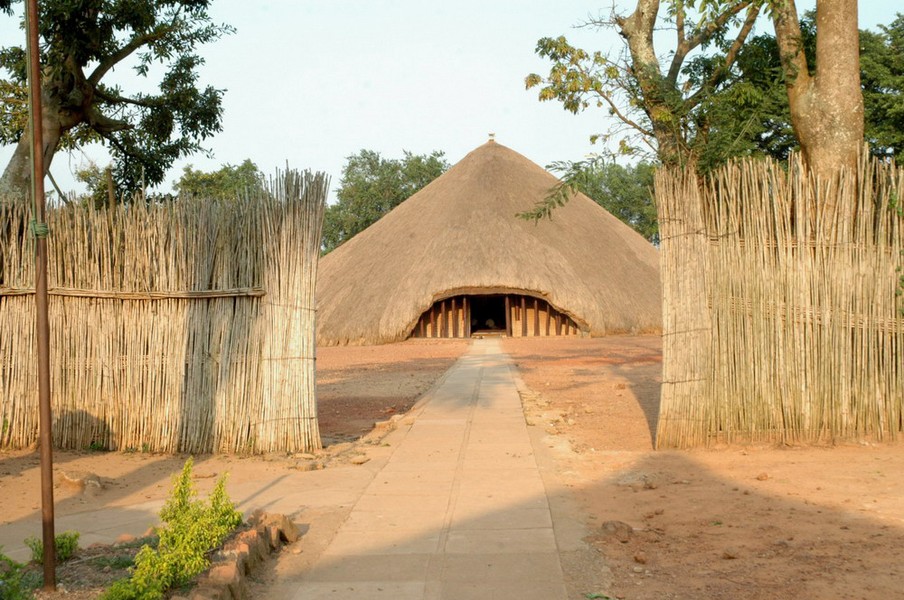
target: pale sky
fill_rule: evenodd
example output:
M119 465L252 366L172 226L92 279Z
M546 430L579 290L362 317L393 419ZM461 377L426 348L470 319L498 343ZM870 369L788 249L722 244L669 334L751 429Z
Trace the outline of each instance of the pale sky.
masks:
M524 90L524 77L531 72L546 74L550 63L537 57L534 50L539 37L566 35L572 43L591 51L621 47L614 33L572 28L589 15L608 14L611 0L461 0L443 3L419 0L213 0L211 12L215 21L233 25L238 31L202 49L208 63L201 70L201 84L225 88L223 131L207 142L214 158L196 155L176 163L161 189L168 190L185 164L211 171L226 163L237 164L250 157L266 174L287 163L294 168L327 171L335 191L346 158L362 149L376 150L386 158L400 158L404 149L418 154L441 150L452 165L495 133L498 141L543 166L557 160L578 160L600 149L590 144L589 135L609 129L605 111L592 109L576 116L564 111L559 102L538 102L536 90ZM87 148L84 153L57 154L50 169L64 190L79 189L70 173L90 159L104 166L108 160L102 148ZM860 28L873 28L903 9L899 0L860 0ZM17 19L0 15L0 37L4 45L21 34L16 27ZM1 147L0 162L4 168L13 149ZM118 77L130 78L129 69L119 69ZM759 31L772 31L764 21ZM801 11L813 4L798 2Z

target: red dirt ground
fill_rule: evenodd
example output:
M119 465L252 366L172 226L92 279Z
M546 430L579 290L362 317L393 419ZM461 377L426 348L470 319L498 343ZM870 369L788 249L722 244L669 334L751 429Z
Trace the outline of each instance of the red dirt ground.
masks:
M590 339L506 340L504 346L518 364L523 380L540 398L525 401L528 413L550 432L568 439L575 452L560 458L559 478L572 488L589 523L623 521L635 528L624 543L597 526L591 540L612 570L612 584L606 594L636 600L691 599L762 600L785 599L838 600L904 598L904 571L898 554L904 546L904 445L853 444L830 447L735 446L685 452L651 450L658 405L661 354L657 336Z

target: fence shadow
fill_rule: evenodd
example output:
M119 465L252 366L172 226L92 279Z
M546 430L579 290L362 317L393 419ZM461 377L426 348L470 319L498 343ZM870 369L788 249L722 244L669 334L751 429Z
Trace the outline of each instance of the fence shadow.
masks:
M566 404L580 402L596 409L621 414L625 412L643 415L650 448L654 448L660 407L662 357L660 336L651 335L620 335L601 338L539 341L526 338L505 340L504 348L511 356L526 383L533 391L542 395L545 390L562 394L568 398ZM614 431L612 424L603 424L608 429Z

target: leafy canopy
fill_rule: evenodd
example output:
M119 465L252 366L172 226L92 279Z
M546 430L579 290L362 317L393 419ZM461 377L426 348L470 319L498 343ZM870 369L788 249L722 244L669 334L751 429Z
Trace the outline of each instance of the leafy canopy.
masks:
M566 110L575 113L591 108L602 108L612 117L609 130L591 136L591 140L617 141L619 153L652 156L665 165L695 164L702 148L706 147L711 126L711 99L729 84L735 60L752 30L764 0L674 0L661 6L659 0L637 0L636 10L628 15L617 14L614 9L609 18L601 16L587 20L580 26L598 29L615 29L625 46L618 52L588 51L570 44L564 36L542 38L537 42L536 53L553 62L547 75L529 74L524 81L527 88L539 88L538 98L542 101L559 100ZM671 40L668 52L663 52L662 43Z
M223 90L200 85L198 71L204 62L196 49L234 31L231 26L213 23L208 13L209 0L44 0L40 3L39 30L43 70L42 89L46 129L50 122L56 130L45 132L45 138L51 138L52 150L73 148L89 142L102 142L115 158L114 176L119 187L134 190L142 180L150 184L162 183L166 171L177 158L202 150L201 142L221 130ZM0 143L17 143L23 135L27 107L23 101L26 77L25 51L22 45L0 47L0 91L6 101L0 119ZM132 69L132 92L108 80L115 67ZM16 0L0 0L0 9L11 15Z
M520 218L536 220L543 218L551 218L555 209L562 206L577 192L583 193L652 243L659 244L658 218L652 192L656 165L647 161L625 166L612 162L601 156L594 156L582 161L561 161L547 166L548 170L562 173L560 183L555 186L546 197L531 210L518 214Z
M566 110L577 113L592 107L606 107L615 124L608 134L591 136L591 140L617 138L622 153L647 156L666 164L675 164L662 151L662 139L668 146L670 137L661 131L674 124L679 137L675 146L704 173L736 157L767 156L783 161L799 146L793 129L778 44L771 33L730 38L728 29L721 29L691 57L677 49L668 72L639 70L630 51L616 57L572 47L564 37L541 39L536 51L554 62L548 76L528 75L526 87L540 87L539 100L560 100ZM880 26L878 32L861 31L861 77L865 110L865 138L873 154L904 160L904 17L900 13L888 26ZM648 194L621 193L617 185L593 186L587 182L623 176L622 189L646 189L652 185L644 163L623 170L612 162L611 157L552 164L553 169L563 172L562 183L550 191L548 197L520 216L531 219L547 217L575 191L582 191L654 242L655 216ZM815 65L816 30L815 14L812 10L801 17L801 44L809 65ZM673 2L660 22L678 30L679 14L688 26L685 11L694 4ZM597 27L625 27L626 19L614 18L610 21L596 20L588 23ZM637 202L628 212L623 211L622 200ZM700 18L690 31L698 31L707 18ZM656 132L655 120L660 120L660 132ZM643 80L656 85L644 87ZM716 23L711 12L708 22ZM649 215L651 228L643 215ZM643 153L643 145L652 151Z
M403 201L431 182L451 167L440 150L427 155L417 155L404 150L402 159L385 159L377 152L370 150L361 150L358 154L349 156L343 170L335 204L328 206L324 218L323 249L326 254L378 220Z
M753 20L763 8L773 8L774 1L673 1L660 3L652 0L637 0L634 15L591 18L580 26L618 31L625 45L621 52L590 51L571 45L564 36L543 38L537 42L536 53L552 62L547 75L531 74L525 78L526 88L538 88L539 101L559 100L565 110L575 113L601 107L608 115L609 130L591 135L591 139L617 142L619 153L649 157L665 165L692 162L704 173L736 157L769 156L783 161L799 145L792 126L779 47L772 32L753 35ZM866 140L875 154L894 155L900 160L904 147L904 17L900 14L888 25L880 26L878 32L860 32L861 78L865 110ZM809 69L815 66L816 39L815 11L809 11L800 18L800 41ZM653 46L672 39L667 52Z
M879 155L893 155L898 165L904 164L904 13L898 13L890 25L879 26L879 32L861 31L860 37L861 49L861 83L863 91L865 116L865 136L873 153Z
M230 199L243 198L249 195L260 195L266 193L266 180L264 175L250 159L245 159L241 164L237 165L224 164L219 170L211 172L205 172L193 169L191 165L184 166L182 177L174 185L178 195L214 199Z

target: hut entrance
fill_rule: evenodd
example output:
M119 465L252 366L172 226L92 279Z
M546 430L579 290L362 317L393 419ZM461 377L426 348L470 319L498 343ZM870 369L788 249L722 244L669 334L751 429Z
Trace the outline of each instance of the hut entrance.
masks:
M505 335L514 337L579 335L581 331L573 319L540 298L521 294L472 294L454 296L437 301L420 316L409 337L424 338L458 338L481 337L489 335Z
M494 335L505 334L508 329L506 318L506 310L505 295L488 295L486 296L474 296L470 297L469 315L471 336L484 335Z

